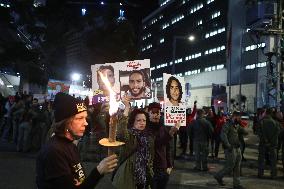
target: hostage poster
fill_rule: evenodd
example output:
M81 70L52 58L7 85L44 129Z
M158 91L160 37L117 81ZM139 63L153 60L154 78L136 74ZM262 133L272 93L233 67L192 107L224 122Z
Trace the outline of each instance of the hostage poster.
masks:
M104 84L101 80L99 76L98 71L99 71L107 77L111 85L113 90L117 93L117 99L119 99L124 95L130 96L133 100L146 99L151 98L151 89L150 66L150 62L149 58L144 60L139 60L120 62L101 64L91 65L92 75L92 88L94 95L93 99L94 103L108 101L108 93L107 89Z
M186 126L186 116L185 95L185 85L184 78L182 77L172 75L163 73L163 86L164 94L165 110L164 115L165 125L170 126L174 126L176 122L180 122L181 127L182 126Z
M120 65L119 76L120 85L121 97L125 95L129 96L133 100L147 99L151 98L151 85L150 66L150 62L149 58L144 60L127 61Z

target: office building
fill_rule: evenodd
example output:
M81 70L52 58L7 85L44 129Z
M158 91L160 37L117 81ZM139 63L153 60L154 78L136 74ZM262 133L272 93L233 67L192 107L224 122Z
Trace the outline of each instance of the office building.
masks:
M162 73L171 73L180 76L184 76L186 83L190 83L191 89L191 93L187 100L190 106L195 99L202 105L207 106L211 106L212 90L212 84L218 84L227 86L228 101L233 98L238 98L239 95L245 95L249 101L247 105L253 110L255 101L256 90L255 83L259 76L258 72L265 73L265 70L261 69L266 67L266 57L261 50L266 48L266 44L267 40L263 37L256 39L255 33L251 32L247 22L247 13L249 8L248 1L236 0L160 0L160 7L142 20L141 50L141 58L150 58L151 62L152 78L153 82L158 83L161 87L162 77ZM159 99L162 100L162 86L158 92ZM173 67L173 58L174 60L174 70ZM225 106L228 104L221 104Z

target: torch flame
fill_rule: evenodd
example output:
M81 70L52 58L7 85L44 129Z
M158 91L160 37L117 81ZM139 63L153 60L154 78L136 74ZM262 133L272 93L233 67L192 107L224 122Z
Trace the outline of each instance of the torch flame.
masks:
M110 107L109 108L109 112L110 116L115 114L115 112L116 114L119 106L119 104L116 100L116 93L112 88L110 83L106 75L103 75L99 70L98 72L102 80L107 88L109 92L109 103Z

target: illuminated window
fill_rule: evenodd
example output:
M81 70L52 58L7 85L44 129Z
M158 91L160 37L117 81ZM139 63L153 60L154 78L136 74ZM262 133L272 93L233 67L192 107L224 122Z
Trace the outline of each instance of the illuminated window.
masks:
M207 4L209 4L215 1L213 0L207 0Z
M219 70L224 68L224 67L223 63L222 65L217 65L217 70Z
M197 25L202 25L203 21L201 20L200 19L197 23Z
M191 14L201 9L202 7L203 9L203 3L199 3L201 4L196 5L190 9L190 14Z
M221 28L218 29L205 34L205 38L208 38L216 35L222 33L226 31L225 27Z
M158 21L155 17L154 20L153 18L150 24L151 25L157 22Z
M245 47L245 51L248 52L246 51L251 51L257 49L258 48L262 48L266 46L266 44L264 43L260 43L257 45L252 45Z
M164 29L168 27L169 27L169 23L166 23L162 25L162 29Z
M225 45L222 46L210 49L205 51L204 54L206 55L218 52L222 51L226 49L225 46Z
M220 11L216 12L211 15L211 19L213 19L219 16L220 16Z
M200 52L195 54L189 55L186 57L185 58L186 61L193 59L195 59L202 56L202 53Z
M171 20L171 24L173 24L177 22L178 22L184 18L184 15L182 14L176 17Z
M152 48L152 44L148 44L150 45L147 45L146 49L148 49Z
M165 5L172 0L165 0L161 5L160 3L160 7L164 6Z

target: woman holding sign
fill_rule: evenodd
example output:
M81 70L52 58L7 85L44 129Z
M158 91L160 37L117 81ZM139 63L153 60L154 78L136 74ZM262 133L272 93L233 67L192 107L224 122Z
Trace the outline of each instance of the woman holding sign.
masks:
M151 186L153 175L153 169L154 147L154 140L146 128L148 127L149 123L149 119L147 113L141 110L137 109L131 112L128 118L130 107L128 97L124 97L124 101L125 107L124 114L121 118L119 122L117 132L117 136L118 140L125 142L125 145L122 147L119 160L119 166L113 178L113 184L116 188L121 189L144 189L151 188Z

